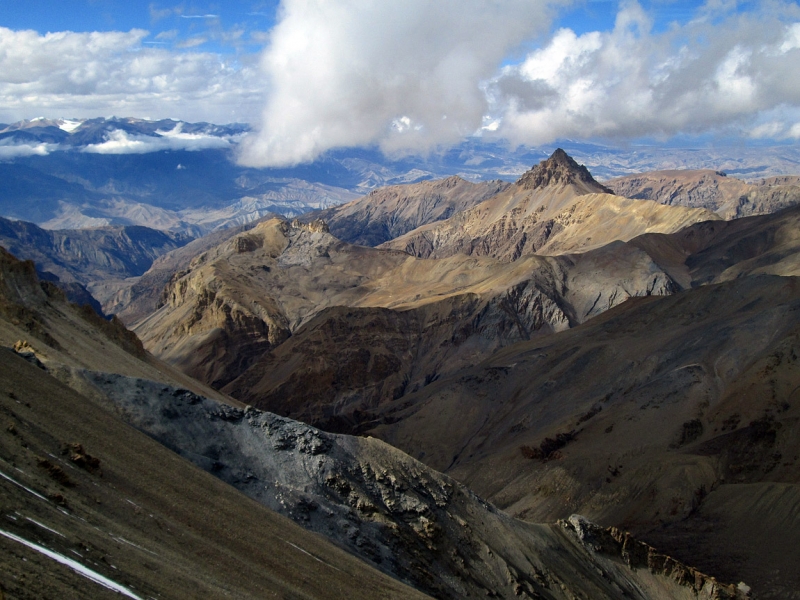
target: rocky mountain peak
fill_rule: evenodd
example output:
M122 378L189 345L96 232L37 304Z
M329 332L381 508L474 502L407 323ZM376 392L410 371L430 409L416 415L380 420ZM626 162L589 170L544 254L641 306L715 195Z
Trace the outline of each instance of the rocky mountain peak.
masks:
M562 149L558 148L549 158L541 162L528 171L517 181L517 185L525 189L531 190L554 186L576 185L586 191L583 193L614 193L596 181L585 166L579 164Z

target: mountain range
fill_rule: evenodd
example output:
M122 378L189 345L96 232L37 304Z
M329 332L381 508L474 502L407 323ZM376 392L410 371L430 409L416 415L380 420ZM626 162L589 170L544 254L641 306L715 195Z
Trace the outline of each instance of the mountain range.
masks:
M144 352L137 339L117 321L107 322L92 312L69 304L55 287L37 280L33 263L23 262L0 250L0 342L14 350L0 352L0 404L7 424L0 438L0 469L4 519L0 537L3 593L13 597L184 597L188 594L253 598L271 595L316 598L426 598L425 592L440 598L514 597L671 598L745 598L747 586L724 584L655 550L617 529L605 529L576 516L554 525L534 525L510 518L456 482L376 439L333 435L240 404L183 375Z
M359 597L370 584L387 597L432 597L746 598L781 598L800 587L796 572L799 440L797 430L800 194L792 176L747 183L716 171L647 173L601 182L560 148L511 182L452 176L381 188L344 204L286 220L285 215L258 214L199 238L133 227L48 232L28 223L4 221L8 242L40 265L0 254L0 330L7 397L0 395L12 427L3 439L5 494L18 506L0 542L20 551L22 540L74 555L133 594L175 596L184 584L198 593L262 597L266 579L310 597ZM110 321L70 303L55 283L38 281L36 271L101 289ZM174 498L201 498L204 485L215 490L234 538L219 532L205 510L175 513ZM289 546L304 556L301 562L280 562L249 550L252 544ZM153 454L150 477L169 477L173 487L148 484L134 457ZM113 547L89 531L71 512L129 542ZM259 577L235 577L220 552L249 571L263 565ZM154 579L142 575L157 562L144 555L175 557ZM35 409L44 389L60 407L53 415ZM58 576L38 566L44 591L59 588ZM162 525L136 533L143 512ZM130 130L127 138L163 135L169 123L150 132ZM58 416L88 411L97 417L83 423ZM264 526L247 533L255 506ZM129 502L144 509L131 515L117 509ZM314 577L298 576L312 560ZM324 537L311 547L307 530ZM88 539L98 552L74 545Z
M0 215L54 229L72 229L111 225L139 225L197 236L226 227L245 224L271 213L291 217L349 202L381 187L457 176L470 182L515 181L532 165L550 155L556 148L509 147L474 137L451 149L422 157L387 157L375 148L330 151L313 163L283 168L255 169L238 166L235 161L239 141L251 130L244 124L220 125L169 120L154 121L117 117L89 119L36 119L0 125L0 180L4 183L0 200ZM716 169L751 180L795 172L800 159L794 145L746 148L708 145L680 147L641 146L634 148L621 148L563 140L559 144L603 179L661 169Z

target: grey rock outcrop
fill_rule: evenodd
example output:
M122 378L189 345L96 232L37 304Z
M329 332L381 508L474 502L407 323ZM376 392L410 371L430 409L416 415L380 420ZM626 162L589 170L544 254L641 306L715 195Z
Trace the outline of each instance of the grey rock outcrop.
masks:
M734 598L739 596L712 595L713 585L695 589L694 582L657 573L658 586L652 586L650 571L645 578L619 558L582 541L578 543L561 533L563 526L532 525L508 517L453 480L434 471L380 440L328 434L309 426L248 407L242 409L220 404L189 392L154 382L86 371L82 374L110 400L125 420L178 453L267 506L332 539L380 569L438 598L612 598L625 597L646 599L682 597L691 590L695 598Z

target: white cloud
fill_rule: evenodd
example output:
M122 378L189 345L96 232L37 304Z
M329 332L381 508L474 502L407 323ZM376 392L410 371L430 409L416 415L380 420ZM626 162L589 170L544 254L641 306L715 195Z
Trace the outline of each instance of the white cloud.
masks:
M142 135L133 135L121 130L112 130L107 136L105 141L101 143L88 145L82 149L82 152L100 154L140 154L168 150L182 150L193 151L218 148L228 148L235 139L231 137L223 137L197 133L185 133L181 131L183 125L179 124L171 131L158 131L156 136Z
M518 64L499 68L511 50L549 24L545 2L452 2L417 0L401 3L350 0L328 3L317 0L284 0L282 16L263 58L263 69L271 84L258 133L246 141L240 161L250 165L278 165L310 160L331 147L377 144L385 151L422 151L451 144L472 133L535 146L565 137L629 138L722 131L736 135L792 137L795 130L794 109L800 107L800 79L796 74L800 56L800 7L777 0L743 11L732 1L711 0L698 10L693 21L655 34L649 14L635 1L622 1L613 30L580 34L564 28Z
M34 156L45 156L58 149L58 144L36 143L32 144L18 143L5 139L7 140L0 140L0 160L11 160L19 157Z
M522 42L546 31L550 23L550 8L557 0L406 0L398 3L381 0L283 0L279 22L271 33L271 44L262 57L262 67L270 85L258 134L245 141L241 161L251 165L283 165L310 160L332 147L378 144L386 151L423 151L438 146L457 142L481 127L488 105L480 82L493 76L499 64Z
M797 6L772 3L756 12L714 18L712 2L704 8L702 18L659 34L653 33L647 13L634 1L622 6L613 31L587 33L579 36L569 29L559 30L545 47L531 53L520 65L506 68L488 87L494 115L501 119L496 135L516 143L541 144L560 138L663 136L719 130L756 137L787 137L794 121L765 122L764 114L800 107L800 79L795 75L800 59L800 26Z
M264 87L254 56L223 57L217 54L200 52L182 52L143 46L147 31L77 33L61 32L41 35L34 31L15 31L0 27L0 121L11 122L30 117L32 112L53 117L68 116L95 117L115 114L123 116L174 117L187 120L223 123L252 120L263 105Z
M311 160L332 147L379 145L386 153L423 152L454 144L471 135L534 145L565 137L631 138L717 131L753 138L800 139L800 5L782 0L751 4L743 13L734 0L709 0L688 24L654 32L650 16L634 1L623 0L613 30L579 34L560 28L515 65L500 67L549 31L554 10L574 0L282 0L278 23L271 32L213 31L183 44L219 41L239 47L253 41L270 44L259 58L244 51L229 55L154 46L157 42L177 40L174 30L149 39L147 31L42 34L0 28L0 122L11 122L37 115L87 117L115 115L223 123L235 121L255 122L258 131L243 143L240 161L252 166L285 165ZM99 152L137 152L144 148L199 147L211 141L119 134L92 148ZM0 154L50 152L49 146L6 146ZM162 12L152 6L152 19L183 14L181 7Z

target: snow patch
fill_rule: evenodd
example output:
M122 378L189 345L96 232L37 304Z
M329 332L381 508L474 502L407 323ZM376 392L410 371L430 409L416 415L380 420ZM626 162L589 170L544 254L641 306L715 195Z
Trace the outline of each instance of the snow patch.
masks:
M0 472L0 476L18 486L33 495L45 501L48 499L41 495L12 478L1 471Z
M143 600L141 597L136 595L125 587L86 567L80 563L74 560L24 539L4 530L0 529L0 535L24 545L72 569L79 574L96 583L125 596L138 600Z
M75 130L82 125L83 121L77 120L68 120L64 119L66 120L62 120L58 123L58 127L62 130L68 133L72 133Z

